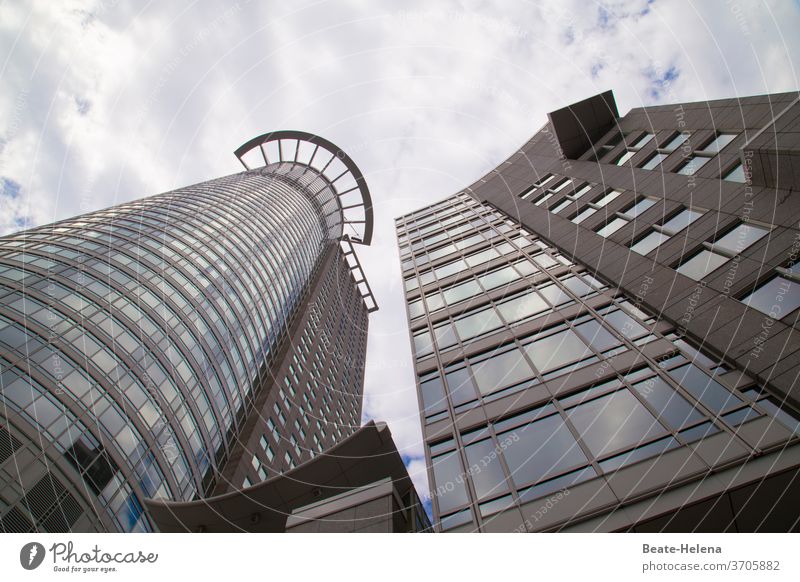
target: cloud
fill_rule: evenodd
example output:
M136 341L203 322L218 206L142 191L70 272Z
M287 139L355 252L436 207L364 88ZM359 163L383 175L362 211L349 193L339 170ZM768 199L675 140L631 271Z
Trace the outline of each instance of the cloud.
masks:
M641 105L793 90L797 88L796 60L800 50L797 3L603 1L589 7L578 0L512 3L445 0L435 3L350 0L280 3L236 1L221 11L217 2L127 4L104 0L81 0L70 4L36 1L0 4L0 53L8 56L1 72L4 90L0 95L0 174L18 193L0 198L0 230L10 233L22 224L40 224L240 170L231 152L249 138L269 130L295 128L318 133L345 149L364 172L375 200L376 229L373 247L358 251L381 308L371 319L364 416L387 420L402 452L420 461L422 444L392 218L457 192L510 155L545 121L545 113L609 88L614 89L621 113ZM424 470L414 479L424 494Z

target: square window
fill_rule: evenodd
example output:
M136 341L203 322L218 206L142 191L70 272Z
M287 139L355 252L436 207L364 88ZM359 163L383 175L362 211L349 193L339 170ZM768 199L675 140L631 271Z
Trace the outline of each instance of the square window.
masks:
M677 272L699 281L725 263L729 261L728 257L713 252L708 250L702 250L677 267Z
M595 457L600 457L621 449L639 445L667 432L656 419L626 388L618 391L578 405L567 412L567 417L574 425L584 443Z

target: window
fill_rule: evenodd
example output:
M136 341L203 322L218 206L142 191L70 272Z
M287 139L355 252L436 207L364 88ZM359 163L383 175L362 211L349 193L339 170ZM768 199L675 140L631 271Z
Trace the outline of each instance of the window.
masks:
M448 305L452 305L464 300L472 297L482 292L479 284L476 281L472 280L449 288L443 291L442 295L445 301Z
M689 137L689 133L679 133L674 137L665 145L661 149L669 153L673 152L685 142Z
M629 146L632 149L637 149L637 150L641 148L648 143L654 138L654 134L650 133L645 133L642 137L637 140L633 145Z
M445 369L445 376L453 406L456 407L473 401L477 399L477 394L476 389L468 370L463 367L451 367Z
M524 358L520 350L514 346L503 353L495 353L477 362L471 362L473 375L476 384L481 394L485 395L499 389L517 384L523 381L535 378L534 372Z
M693 364L689 363L668 371L673 380L713 412L717 415L724 410L743 404L740 399Z
M555 195L551 192L547 192L542 196L536 200L535 205L540 206L546 201Z
M687 158L687 161L678 169L677 173L683 175L693 175L712 158L694 155Z
M642 169L647 170L651 170L657 167L667 156L667 154L655 153L649 157L645 163L641 167Z
M628 223L628 221L622 218L617 217L604 226L595 232L604 237L607 237L614 233L620 229Z
M429 331L426 329L413 335L415 353L416 357L422 357L431 354L433 350L431 335Z
M514 323L552 309L535 291L529 290L499 305L498 310L505 320L509 323Z
M572 220L572 223L579 224L587 218L597 212L596 208L587 207L575 216Z
M457 339L454 328L449 322L445 322L434 327L434 335L436 340L436 344L439 349L442 350L449 348L457 343Z
M507 445L503 452L513 480L518 487L533 483L587 464L588 459L558 413L498 435L498 441Z
M641 214L647 210L655 204L657 200L653 198L646 197L637 201L632 205L622 212L622 213L631 218L634 218Z
M642 255L646 255L656 248L662 243L671 237L657 231L651 231L650 233L631 246L631 250Z
M625 151L616 159L614 163L618 166L622 166L632 158L637 152L635 151Z
M585 344L570 328L541 339L536 339L523 347L537 369L543 374L584 358L592 353Z
M500 286L505 285L520 279L520 275L510 265L493 271L478 278L480 282L486 290L490 290Z
M470 473L477 497L481 499L508 491L506 479L495 448L493 439L485 439L478 442L470 444L465 447L465 452Z
M722 249L735 254L740 252L749 247L768 234L769 230L764 228L745 223L741 223L732 230L713 243L715 250Z
M680 273L695 280L701 280L708 274L714 271L729 260L726 256L720 255L708 250L702 250L694 255L689 259L678 266L676 270Z
M583 442L597 458L621 449L637 446L666 433L653 415L626 388L618 391L578 405L568 411L567 416L577 430Z
M442 382L439 374L433 374L422 377L420 382L420 386L425 416L431 416L446 410L446 401Z
M550 208L550 212L555 213L557 213L571 205L573 201L569 199L566 199L551 209Z
M736 255L754 244L769 233L769 229L741 223L712 244L704 243L706 248L693 255L689 260L683 262L677 267L677 271L695 280L700 280L721 266Z
M699 151L710 153L717 153L734 140L738 134L728 133L719 133L716 138Z
M699 411L660 377L656 376L632 385L633 387L656 412L658 418L678 431L705 418Z
M766 314L775 319L780 319L795 311L800 305L800 263L786 269L779 269L778 274L759 286L751 293L742 299L743 303Z
M595 201L594 204L600 207L604 207L614 200L622 194L620 191L615 190L611 190L600 198Z
M561 191L565 188L572 184L572 179L566 179L560 183L554 188L552 188L552 192L557 193Z
M727 172L723 174L722 179L728 181L742 183L746 183L747 180L744 168L742 164L738 163L731 169Z
M684 209L660 226L655 226L646 235L631 246L631 250L643 255L646 255L676 234L701 217L704 213L694 210Z
M432 467L435 484L435 493L438 503L440 513L446 513L467 503L468 497L464 483L465 479L457 451L453 451L432 459Z

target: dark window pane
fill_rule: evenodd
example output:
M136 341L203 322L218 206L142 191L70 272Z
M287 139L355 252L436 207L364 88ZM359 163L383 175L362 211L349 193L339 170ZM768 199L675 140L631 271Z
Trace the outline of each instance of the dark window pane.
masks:
M584 442L595 456L601 456L619 449L637 445L643 441L648 440L665 432L655 419L628 390L624 389L577 406L568 412L568 418L575 426Z
M457 452L455 451L432 459L433 472L435 484L434 493L438 501L440 513L445 513L466 503L468 499L464 482L465 478Z
M622 344L621 340L617 339L613 334L605 329L600 323L595 320L591 320L575 327L576 330L586 342L600 352L616 347Z
M465 447L469 470L478 499L502 493L508 490L502 467L499 460L499 454L492 439L487 439L469 445Z
M442 382L440 377L437 375L431 379L421 382L420 386L425 414L427 416L446 409L446 402Z
M658 418L676 429L680 429L687 425L702 420L704 416L662 379L657 376L633 385L633 387L651 406L656 411Z
M499 446L506 447L503 452L514 482L519 486L536 482L548 476L560 473L572 467L579 466L588 462L579 446L559 415L553 415L543 419L505 433L498 435Z
M450 396L454 406L458 406L472 401L476 399L477 395L475 387L467 369L462 368L452 371L446 371L445 375L449 390Z
M714 412L717 413L742 403L742 401L723 386L714 380L692 364L687 364L667 372L674 380L702 403Z

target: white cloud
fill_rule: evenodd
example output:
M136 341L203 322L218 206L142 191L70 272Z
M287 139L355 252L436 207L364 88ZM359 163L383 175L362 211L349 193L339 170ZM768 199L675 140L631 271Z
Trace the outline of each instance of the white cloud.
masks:
M41 223L240 170L230 152L249 138L272 129L297 128L321 134L349 152L367 176L376 206L375 245L359 253L382 309L371 320L365 415L388 421L402 451L419 459L422 449L392 218L458 191L509 155L543 123L547 112L607 89L614 89L620 111L656 102L699 100L797 89L798 6L789 2L607 2L592 4L575 0L534 3L459 1L394 3L361 1L264 3L240 0L221 10L217 2L127 4L106 0L85 0L66 5L42 1L0 4L0 53L8 56L0 71L4 89L0 98L0 176L21 185L18 199L0 201L0 227L7 233L23 218Z

